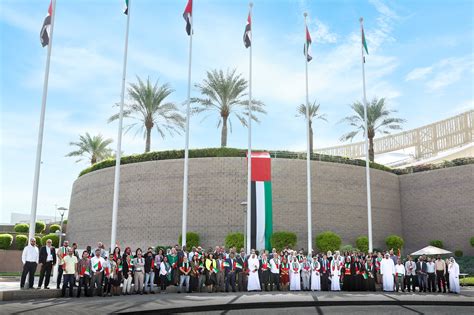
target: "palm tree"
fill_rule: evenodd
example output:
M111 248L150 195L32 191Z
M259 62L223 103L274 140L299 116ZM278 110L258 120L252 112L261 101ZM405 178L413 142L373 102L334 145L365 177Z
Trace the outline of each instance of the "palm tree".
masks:
M243 79L241 74L237 74L235 69L231 71L227 70L226 74L221 70L217 70L207 71L207 76L201 84L196 84L195 87L199 90L203 97L201 98L192 98L192 103L196 104L193 108L193 113L212 112L219 114L217 129L222 125L221 136L221 147L227 147L227 140L228 122L232 133L232 128L231 115L233 114L245 128L247 126L248 108L248 102L245 98L247 95L246 91L248 86L247 80ZM266 113L263 102L253 99L251 107L252 113L252 120L259 122L258 118L253 113Z
M316 104L316 100L311 104L309 104L309 114L310 120L309 118L310 138L310 153L313 154L313 132L312 123L314 119L319 119L323 120L327 122L326 115L327 114L321 114L320 111L320 104ZM306 121L306 107L304 104L300 104L297 108L297 115L295 116L304 117Z
M66 157L71 157L75 156L86 157L90 160L91 165L101 161L110 157L112 157L112 149L108 148L108 145L114 141L111 139L104 139L100 134L96 136L91 137L89 133L86 132L85 135L79 135L79 142L70 142L70 145L78 147L78 149L67 154ZM77 162L82 161L82 158L76 161Z
M125 127L125 133L134 127L138 127L137 133L143 132L146 141L145 152L149 152L151 143L151 131L155 126L160 136L165 139L165 131L172 135L176 133L180 135L180 131L184 130L184 124L185 120L175 104L170 102L165 102L165 100L174 90L166 83L160 86L158 81L153 85L148 77L145 83L141 78L137 77L138 84L130 83L128 90L128 94L132 102L124 105L123 117L138 121ZM108 119L109 123L119 118L119 114L115 114Z
M395 110L391 110L387 109L384 98L379 99L375 98L367 105L367 121L369 145L369 157L370 161L374 162L374 151L373 142L376 132L386 134L390 134L390 130L400 130L403 128L399 125L407 121L405 119L390 117L391 114L398 112ZM356 114L345 118L340 122L346 122L351 126L357 129L344 135L339 139L342 141L352 140L359 132L365 132L364 113L364 105L359 102L355 102L350 106Z

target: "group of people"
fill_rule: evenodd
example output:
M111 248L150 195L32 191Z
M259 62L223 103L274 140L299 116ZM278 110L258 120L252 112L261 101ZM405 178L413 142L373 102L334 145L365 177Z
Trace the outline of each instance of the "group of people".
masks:
M58 250L52 247L50 239L39 251L32 237L29 245L24 249L22 258L24 265L20 286L24 287L27 275L29 274L29 287L33 289L34 275L38 263L42 263L38 288L42 286L44 279L44 288L48 289L52 267L58 263L57 287L59 290L62 280L62 297L69 288L69 296L73 297L73 288L77 286L76 296L80 298L82 290L85 296L108 296L117 295L166 293L166 287L172 285L177 286L177 292L193 292L279 291L375 291L379 288L384 291L406 291L433 292L447 292L460 293L459 266L453 257L443 260L439 256L435 259L420 257L415 262L409 255L405 261L393 254L393 250L373 253L349 252L342 253L338 251L308 255L301 250L297 251L286 248L279 252L274 248L272 252L251 250L250 256L242 249L239 253L234 247L227 251L224 247L217 246L206 251L199 247L194 247L188 252L185 247L160 248L155 252L154 248L148 247L146 251L138 248L133 252L129 246L122 251L118 246L110 253L105 249L104 243L99 242L93 251L90 245L79 255L76 244L70 247L66 240Z

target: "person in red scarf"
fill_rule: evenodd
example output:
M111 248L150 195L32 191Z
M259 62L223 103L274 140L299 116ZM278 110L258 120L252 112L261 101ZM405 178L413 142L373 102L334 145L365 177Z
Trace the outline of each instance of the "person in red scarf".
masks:
M281 269L280 281L282 290L285 291L287 291L288 290L289 280L290 264L285 256L284 256L282 260Z
M188 260L188 256L183 256L183 258L182 262L179 267L180 277L180 282L179 287L177 293L181 293L183 289L183 286L186 286L186 293L190 293L190 281L191 265Z

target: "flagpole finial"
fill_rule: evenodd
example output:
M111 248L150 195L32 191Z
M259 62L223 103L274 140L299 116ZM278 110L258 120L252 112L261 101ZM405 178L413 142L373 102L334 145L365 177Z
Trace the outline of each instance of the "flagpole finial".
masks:
M305 18L309 15L307 14L309 13L305 12L303 14Z
M359 23L363 23L363 17L360 17L359 21L361 22Z
M249 3L249 7L252 8L253 7L253 3L251 0Z

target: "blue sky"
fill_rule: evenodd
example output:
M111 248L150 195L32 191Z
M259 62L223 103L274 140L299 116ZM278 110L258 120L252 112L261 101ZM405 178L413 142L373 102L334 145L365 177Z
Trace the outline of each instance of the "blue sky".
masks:
M366 66L368 98L386 97L390 108L398 110L398 116L407 119L404 129L414 128L474 108L473 15L473 2L468 0L435 1L362 1L334 0L328 1L254 0L253 39L253 95L266 103L268 113L253 129L253 147L272 149L305 150L305 127L303 119L295 117L295 107L304 102L303 11L309 12L309 25L313 40L313 60L309 66L309 86L310 100L317 99L329 121L315 124L315 148L339 144L339 136L351 129L337 122L351 113L348 105L362 97L360 54L359 16L363 16L369 51ZM124 36L126 17L122 14L123 0L57 0L57 6L45 127L38 207L38 213L54 215L54 204L68 207L72 185L79 172L87 166L86 162L75 163L76 159L63 157L73 149L67 144L86 132L116 139L117 124L105 122L115 111L112 105L119 100ZM1 71L0 93L1 111L0 139L1 161L1 222L9 222L11 212L30 213L34 166L46 53L39 40L39 32L50 0L0 0ZM138 76L170 83L175 90L169 100L180 104L186 99L188 38L184 30L182 15L186 0L134 0L132 4L127 81L132 82ZM195 0L192 81L199 82L207 70L234 68L244 76L248 77L248 52L241 43L248 8L246 0ZM220 131L216 128L217 118L192 117L190 147L195 148L220 146ZM183 149L184 136L160 138L153 132L151 150ZM131 132L124 136L122 150L127 154L144 152L144 138ZM227 144L232 147L246 147L246 130L235 121ZM198 96L194 88L191 95Z

